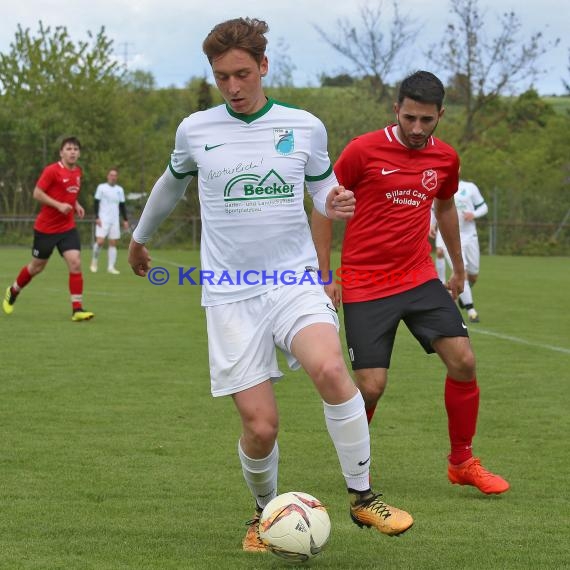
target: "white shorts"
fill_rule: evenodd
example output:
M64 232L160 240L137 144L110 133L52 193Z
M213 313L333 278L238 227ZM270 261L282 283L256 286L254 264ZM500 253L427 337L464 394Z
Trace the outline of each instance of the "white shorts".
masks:
M110 222L105 220L101 220L101 226L97 225L95 227L95 236L98 238L107 238L115 240L120 238L121 234L119 221Z
M462 248L462 255L466 273L470 275L479 275L480 259L480 254L478 238L476 236L470 239L466 242L462 242L461 246ZM438 245L436 240L436 247L442 247L446 259L449 266L452 267L451 259L445 246L442 240L442 245Z
M278 367L276 346L282 351L291 369L297 369L301 365L290 352L291 342L298 331L313 323L330 323L339 329L338 315L322 287L309 284L278 287L258 296L242 301L207 307L206 312L211 383L211 392L214 397L232 394L252 387L269 379L275 381L283 375Z

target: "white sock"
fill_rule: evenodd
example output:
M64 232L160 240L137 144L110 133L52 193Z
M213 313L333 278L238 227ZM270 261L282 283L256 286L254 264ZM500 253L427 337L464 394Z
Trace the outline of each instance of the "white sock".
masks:
M93 246L93 248L92 257L94 261L97 261L101 247L96 241Z
M238 443L238 453L240 460L244 477L249 488L258 505L262 508L268 504L270 500L277 496L277 486L279 453L277 441L271 453L267 457L260 459L252 459L245 454L241 446L241 440Z
M459 297L464 306L468 305L473 304L473 298L472 294L471 287L468 280L465 280L464 284L464 288L463 292L459 295Z
M117 257L117 248L114 246L109 246L108 251L108 268L111 269L115 267L115 265Z
M435 265L438 277L442 283L446 284L446 263L445 258L437 258L436 256L435 261Z
M333 405L323 402L325 418L328 431L337 452L343 475L346 481L347 487L359 491L364 491L370 488L369 471L371 459L370 450L370 438L364 403L361 393L359 391L353 398L341 404Z

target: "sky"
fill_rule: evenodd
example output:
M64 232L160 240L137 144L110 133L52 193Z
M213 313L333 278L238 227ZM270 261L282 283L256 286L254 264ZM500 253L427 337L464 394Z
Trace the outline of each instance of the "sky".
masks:
M103 25L107 36L113 40L115 56L131 70L140 69L152 73L159 87L182 86L192 77L211 77L208 63L201 50L201 42L215 24L228 19L243 16L261 18L270 25L268 59L279 57L277 44L285 46L285 53L294 65L293 79L296 86L318 85L320 74L334 75L351 70L350 63L331 48L315 30L315 24L335 37L338 19L347 19L359 29L360 25L360 9L365 1L353 0L302 0L296 3L270 0L243 0L239 2L227 0L102 0L70 2L66 0L23 0L3 3L0 31L0 53L7 53L16 33L18 24L36 34L41 20L45 26L65 26L75 41L87 40L87 31L98 32ZM566 0L528 0L524 4L517 0L478 0L479 11L483 18L487 38L492 39L498 32L499 17L506 12L514 11L521 24L520 39L527 39L537 32L542 32L546 40L561 39L560 44L541 57L538 64L545 72L533 85L542 95L565 94L562 78L570 83L568 30L570 26L570 11ZM418 31L414 40L402 55L402 63L397 68L397 76L387 78L395 83L409 73L421 68L439 72L425 57L426 49L444 36L447 23L454 21L451 15L450 0L398 0L400 14L412 19ZM392 21L392 0L383 0L382 9L388 24ZM381 0L368 0L369 6L377 6ZM388 32L387 24L381 31Z

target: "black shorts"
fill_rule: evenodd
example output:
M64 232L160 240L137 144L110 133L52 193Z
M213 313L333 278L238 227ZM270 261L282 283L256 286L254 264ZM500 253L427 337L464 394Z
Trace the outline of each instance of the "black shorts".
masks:
M44 233L34 230L34 238L32 252L33 258L48 260L56 246L61 256L65 251L72 250L81 250L79 234L76 228L74 228L65 232L52 234Z
M343 304L344 323L348 348L353 370L368 368L389 368L396 332L399 324L402 319L410 331L419 342L427 353L434 353L432 342L441 337L468 337L467 328L456 305L448 291L437 278L405 292L376 300Z

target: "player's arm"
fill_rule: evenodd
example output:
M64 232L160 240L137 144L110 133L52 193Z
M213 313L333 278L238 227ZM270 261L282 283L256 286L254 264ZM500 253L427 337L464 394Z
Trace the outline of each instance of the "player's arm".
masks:
M80 219L83 219L85 215L85 210L81 204L77 201L75 202L74 208L77 215Z
M479 188L475 185L473 185L472 192L472 198L474 209L474 219L480 218L484 216L488 213L488 206L480 192Z
M311 130L311 147L309 159L305 167L305 179L306 185L315 207L320 214L334 220L347 220L354 216L355 200L352 192L339 185L328 155L326 130L322 122L317 118Z
M458 216L453 196L448 199L434 199L434 212L438 227L450 257L452 265L452 274L448 282L448 287L454 299L463 291L465 276L465 271L461 249Z
M332 220L322 215L314 208L311 214L311 232L317 255L321 276L321 280L325 283L324 287L325 291L337 309L339 307L341 299L341 292L340 288L331 277L331 268L330 259L333 231ZM331 283L327 283L330 279Z
M43 190L36 185L33 191L33 198L42 204L49 206L57 210L63 214L68 214L74 208L71 204L64 202L60 202L56 200L51 197Z
M119 203L119 209L121 216L123 220L123 225L124 229L128 229L129 225L126 207L126 203L123 201Z
M138 224L134 232L130 243L128 261L136 275L145 276L150 266L151 259L144 244L147 242L163 221L167 218L183 195L192 178L191 174L180 178L174 175L168 167L163 174L156 182L147 201Z

